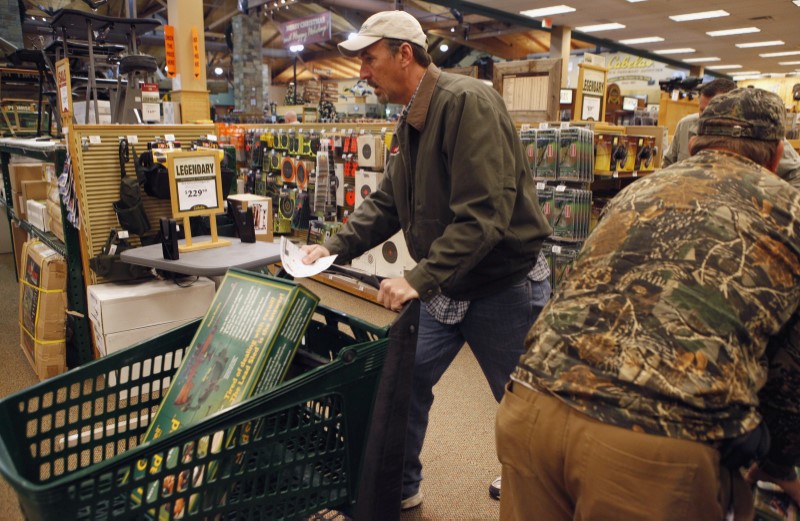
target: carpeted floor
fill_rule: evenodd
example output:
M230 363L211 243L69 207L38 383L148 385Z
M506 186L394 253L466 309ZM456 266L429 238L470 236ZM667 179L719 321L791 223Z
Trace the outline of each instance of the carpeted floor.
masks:
M434 391L436 398L431 415L431 421L422 455L425 478L422 488L425 499L420 507L402 514L401 521L434 520L486 520L497 519L499 515L499 503L488 496L488 485L499 472L494 446L494 418L497 406L474 358L468 349L463 349ZM3 368L0 384L0 398L39 382L19 346L18 319L18 287L14 271L14 262L11 254L0 254L0 310L0 364ZM357 298L313 282L307 282L309 288L320 296L323 303L377 325L389 324L395 314ZM0 519L7 521L22 520L15 493L5 481L0 478Z

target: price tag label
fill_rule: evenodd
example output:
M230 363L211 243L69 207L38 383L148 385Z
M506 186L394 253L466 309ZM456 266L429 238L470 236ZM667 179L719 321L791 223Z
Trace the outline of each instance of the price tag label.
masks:
M565 129L570 128L570 123L568 122L561 122L560 127L561 129Z
M614 171L612 174L612 178L618 178L619 176L619 175L618 171Z
M175 140L175 138L174 134L165 134L165 140L168 142L174 142Z
M214 134L208 134L207 137L208 140L212 142L217 142L217 136Z
M638 171L633 171L632 173L632 177L636 178L637 176L638 178Z
M217 158L213 155L187 156L175 157L173 161L174 174L177 191L177 211L186 212L207 209L217 209L222 207L218 198L216 181L217 177Z
M561 184L563 185L559 185L554 189L558 192L565 192L566 188L567 188L566 185Z
M546 122L541 122L539 125L539 129L547 129L549 128L549 124Z
M562 253L562 249L561 246L557 245L553 245L551 251L556 254L560 254Z
M387 129L386 127L382 127L380 132L383 134L386 133Z
M546 183L544 182L537 182L536 186L537 190L541 190L545 189L546 185Z
M530 124L522 124L520 128L521 133L522 132L526 132L531 130Z
M129 144L138 144L138 135L127 135L126 138Z
M90 135L89 138L89 143L92 144L96 145L101 144L101 137L98 135Z

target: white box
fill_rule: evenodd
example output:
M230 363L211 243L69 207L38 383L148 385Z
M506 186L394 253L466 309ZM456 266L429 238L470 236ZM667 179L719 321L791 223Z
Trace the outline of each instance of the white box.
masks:
M99 121L95 121L95 113L94 102L93 100L89 102L89 119L88 124L111 124L111 112L110 101L106 100L98 100L99 117ZM75 120L77 124L85 124L86 102L84 101L73 103L73 109Z
M378 247L377 246L376 263L376 269L375 274L381 277L392 278L403 277L406 272L414 267L416 263L411 257L406 244L404 236L402 232L398 232Z
M355 180L355 203L354 208L357 208L369 194L376 191L380 183L383 173L379 172L373 172L360 169L356 171Z
M102 330L102 326L93 319L91 319L92 328L96 345L102 357L114 353L121 350L164 333L170 330L181 326L196 319L169 322L108 334L103 334Z
M30 224L43 231L49 231L49 219L46 201L39 201L31 199L26 200L26 219Z
M88 287L88 304L90 319L95 321L101 326L100 331L104 335L172 322L191 320L205 315L216 291L214 282L209 279L201 277L189 286L181 287L170 281L155 280L137 284L118 284L112 283L92 285Z

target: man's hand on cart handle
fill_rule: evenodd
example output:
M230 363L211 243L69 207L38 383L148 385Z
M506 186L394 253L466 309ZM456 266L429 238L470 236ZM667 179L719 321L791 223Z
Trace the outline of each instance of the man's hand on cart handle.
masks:
M757 481L764 481L776 484L797 504L800 505L800 480L796 477L793 479L782 479L773 477L758 467L758 464L753 464L748 470L745 476L745 480L753 486Z
M302 261L304 264L309 265L321 258L326 257L331 255L328 249L321 245L314 244L316 245L305 245L300 248L306 254Z
M403 278L388 278L381 281L377 299L378 303L382 305L386 308L395 311L400 311L402 307L407 301L420 298L418 292Z

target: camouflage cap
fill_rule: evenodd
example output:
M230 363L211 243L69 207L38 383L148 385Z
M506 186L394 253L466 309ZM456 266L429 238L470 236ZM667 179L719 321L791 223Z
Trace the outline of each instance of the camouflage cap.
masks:
M781 98L775 94L758 88L739 88L713 98L700 116L698 124L698 135L709 135L737 137L768 141L782 140L785 136L785 105Z

